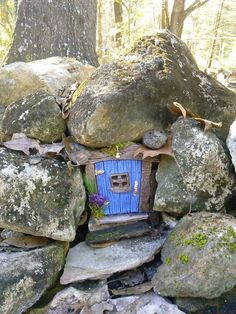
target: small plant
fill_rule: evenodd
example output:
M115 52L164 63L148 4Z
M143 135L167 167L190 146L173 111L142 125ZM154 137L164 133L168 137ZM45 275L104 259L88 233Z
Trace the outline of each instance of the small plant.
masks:
M188 264L189 262L189 257L186 255L180 255L179 258L182 264Z
M171 258L169 257L168 256L165 260L165 264L169 266L170 264L171 266Z
M104 196L98 193L97 194L97 189L96 185L95 180L93 181L89 180L84 174L83 179L84 183L89 195L88 196L88 204L91 211L91 213L93 217L98 219L104 217L105 215L104 210L104 206L108 205L109 202L107 200Z

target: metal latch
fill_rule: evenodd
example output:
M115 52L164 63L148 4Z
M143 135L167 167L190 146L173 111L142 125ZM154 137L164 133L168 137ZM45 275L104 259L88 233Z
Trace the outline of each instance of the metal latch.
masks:
M101 169L99 170L95 170L95 175L98 175L106 173L105 172L105 171Z

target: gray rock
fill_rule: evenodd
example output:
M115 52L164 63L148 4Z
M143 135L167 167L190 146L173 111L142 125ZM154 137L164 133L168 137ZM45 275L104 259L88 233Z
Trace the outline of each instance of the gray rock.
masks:
M12 252L0 252L0 261L1 265L0 270L0 313L9 314L19 314L24 312L33 305L52 284L54 284L64 264L64 243L54 243L41 248L28 251Z
M183 181L183 178L179 168L173 158L168 156L163 155L161 158L156 175L156 180L158 184L155 196L154 206L154 210L180 215L187 213L190 209L190 197L187 189Z
M5 141L9 140L11 138L10 134L7 134L3 131L2 126L2 122L5 110L5 107L1 106L0 107L0 144L1 144Z
M39 163L31 165L28 157L18 152L11 151L0 147L0 227L38 236L42 236L64 241L73 241L80 216L84 209L85 199L85 193L80 172L77 168L70 177L66 162L50 159L44 159Z
M101 66L94 72L84 88L71 112L68 122L69 129L73 136L82 144L92 147L101 147L123 142L141 140L143 132L154 129L164 129L174 120L167 107L176 100L190 110L209 120L223 123L223 128L215 131L225 139L236 110L236 94L222 85L213 78L200 71L186 45L179 39L169 32L165 32L141 38L126 55L115 61Z
M236 286L236 271L235 267L236 257L236 219L229 215L225 215L217 213L200 212L185 216L170 233L163 247L161 254L163 264L157 268L157 272L153 279L154 291L163 296L204 298L211 299L216 298Z
M109 294L107 285L103 282L87 282L79 284L78 283L73 286L70 286L60 291L55 295L50 303L46 306L40 308L34 307L28 311L28 314L60 314L73 313L84 307L85 305L90 307L95 304L99 304L103 301L107 300L110 296Z
M228 135L227 140L226 142L231 155L232 161L235 169L236 171L236 119L232 124L230 128L229 134Z
M167 135L165 132L157 130L151 130L153 131L148 131L143 134L143 138L142 141L144 145L152 149L157 149L161 147L166 143L167 139Z
M172 304L167 300L159 296L152 292L148 292L143 295L139 296L132 296L113 299L103 303L101 309L101 305L94 306L86 310L82 310L81 314L103 314L105 309L107 312L105 313L114 314L118 313L121 314L128 314L126 313L133 314L184 314L184 312L180 311L176 305Z
M176 303L179 308L187 313L202 314L206 313L209 314L235 314L236 304L236 288L233 288L233 289L219 297L219 298L212 299L194 298L176 298L175 301Z
M62 136L66 129L66 125L65 120L62 119L60 108L56 102L54 97L42 91L36 93L28 96L8 106L4 114L2 122L2 131L6 134L23 133L27 135L28 137L37 139L43 142L49 143L61 140Z
M172 149L176 159L168 157L162 157L156 177L158 183L158 187L156 192L154 208L155 210L167 212L173 214L182 215L190 211L218 211L223 208L226 198L232 194L234 180L231 161L226 152L222 142L212 132L204 132L202 127L199 122L191 119L185 119L179 118L172 126L172 132L173 136L172 143Z
M146 237L139 238L120 241L108 247L100 248L93 248L89 246L84 242L82 242L70 249L67 258L64 272L60 280L62 284L67 284L71 282L87 280L88 279L100 279L107 278L114 273L131 269L139 266L153 259L155 254L159 251L162 246L164 241L164 237L155 239L146 236Z
M46 59L38 60L31 62L17 62L6 65L0 69L0 106L6 106L40 90L46 91L51 95L57 96L58 90L70 85L77 81L80 83L89 77L95 68L89 65L85 65L73 58L59 57L52 57Z

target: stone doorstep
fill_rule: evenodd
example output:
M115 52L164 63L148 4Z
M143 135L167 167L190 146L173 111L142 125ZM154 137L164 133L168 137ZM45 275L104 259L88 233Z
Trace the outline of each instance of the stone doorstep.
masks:
M101 230L103 230L108 228L115 227L121 225L129 224L135 222L142 220L146 220L148 219L148 215L149 214L145 213L133 214L113 215L107 216L105 217L100 219L96 219L90 218L88 226L90 232Z
M126 239L138 237L152 233L151 232L151 226L149 226L147 222L141 221L135 223L117 226L108 228L103 230L99 230L87 233L86 240L85 240L87 244L91 246L103 243L108 243L121 240L122 239Z

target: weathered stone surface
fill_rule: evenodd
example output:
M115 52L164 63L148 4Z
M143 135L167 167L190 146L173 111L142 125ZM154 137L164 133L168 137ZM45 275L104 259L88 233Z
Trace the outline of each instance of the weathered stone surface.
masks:
M123 239L127 239L132 238L139 237L143 235L150 234L151 230L151 227L145 222L138 222L136 223L123 225L109 228L110 229L101 230L90 232L87 234L86 239L86 243L90 245L95 244L110 242L117 241Z
M155 254L160 250L164 241L164 237L155 239L147 236L145 237L120 241L108 247L102 248L93 248L89 246L84 242L80 243L71 249L68 254L64 272L61 278L61 284L67 284L71 282L87 280L88 279L98 279L107 278L114 273L124 271L137 267L153 259Z
M61 115L60 109L53 96L48 95L50 94L40 91L36 93L28 96L16 102L9 105L5 111L2 122L2 131L6 134L11 135L15 133L25 133L28 137L37 139L43 142L50 143L59 140L61 140L62 136L66 129L66 124Z
M155 130L151 130L153 131L148 131L143 134L143 138L142 141L144 145L152 149L157 149L161 147L166 143L167 139L167 134L163 131Z
M107 285L103 282L87 282L85 283L75 284L64 289L60 291L54 296L52 300L47 306L39 307L36 306L27 312L29 314L59 314L74 313L81 309L85 306L90 307L96 304L106 300L110 298Z
M236 304L236 288L233 288L233 289L219 297L219 298L212 299L194 298L176 298L176 303L180 309L186 312L186 313L203 314L235 314Z
M154 206L154 210L181 215L187 213L190 209L190 199L188 191L183 181L183 178L179 168L173 158L168 156L163 155L161 158L156 175L156 179L158 184L155 196Z
M66 162L50 159L44 159L38 164L30 165L28 157L20 153L11 151L0 147L0 227L38 236L43 236L63 241L71 241L75 238L75 233L79 220L80 216L84 209L85 197L85 193L79 169L76 169L70 177Z
M1 106L0 107L0 144L4 142L5 141L9 140L11 136L6 134L5 133L2 128L2 122L5 110L5 107Z
M114 299L109 300L101 304L97 304L93 306L88 309L84 309L80 314L98 314L106 312L106 313L113 314L119 313L120 314L128 314L126 313L133 314L184 314L184 312L180 311L176 305L172 304L168 301L152 292L148 292L143 295L139 296L135 295L136 296L125 297Z
M226 215L215 213L200 212L185 216L177 225L169 235L164 245L161 253L163 264L157 268L157 272L153 279L154 291L162 296L183 297L191 297L212 299L220 296L224 293L232 289L236 284L236 271L235 267L236 257L236 219L230 215Z
M85 65L73 58L59 57L53 57L26 63L24 62L16 62L5 66L0 69L0 105L6 106L29 95L41 90L47 91L51 95L57 96L58 90L74 83L76 81L81 82L88 78L95 68L89 65Z
M0 313L9 314L19 314L24 312L36 302L42 295L56 280L64 264L64 244L55 242L44 247L28 251L10 252L11 251L4 252L0 252Z
M185 119L179 118L172 126L172 132L173 136L172 143L172 149L176 158L174 160L169 157L162 157L156 177L158 183L158 187L156 192L154 209L160 211L182 215L189 211L218 211L224 207L224 203L226 199L232 192L234 181L231 162L226 152L222 142L212 132L204 132L200 123L191 119Z
M230 127L230 130L228 135L227 140L226 142L231 155L232 161L236 172L236 120L235 120Z
M70 131L81 144L93 147L107 146L125 141L141 140L143 133L148 130L165 128L172 119L167 107L174 101L178 101L186 107L203 117L217 122L222 121L224 128L215 131L225 139L236 110L236 94L228 89L211 77L199 70L190 52L185 44L169 32L165 32L141 38L127 54L116 61L101 66L94 72L80 96L71 112L68 123Z

